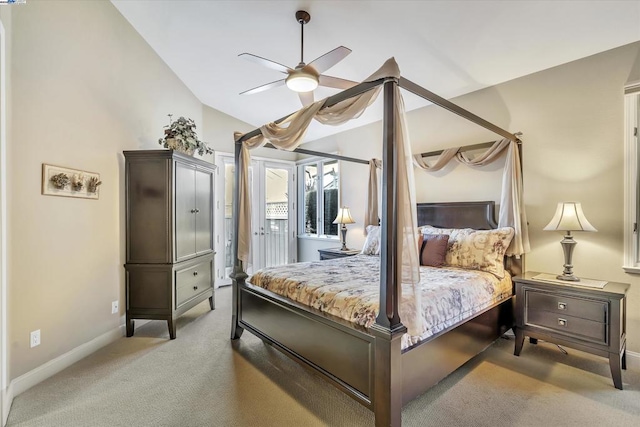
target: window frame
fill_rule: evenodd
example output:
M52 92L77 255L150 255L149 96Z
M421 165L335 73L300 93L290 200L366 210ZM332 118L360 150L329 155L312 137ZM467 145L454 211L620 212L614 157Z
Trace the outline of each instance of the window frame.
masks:
M339 226L336 235L330 235L325 233L324 226L324 191L320 191L320 184L321 180L316 180L316 208L317 234L306 233L305 220L306 211L305 198L305 186L304 167L314 165L317 169L317 176L324 176L324 164L335 161L338 165L338 177L337 181L338 191L338 206L340 206L341 200L341 162L335 159L318 157L313 157L296 163L297 187L297 195L298 205L302 208L297 210L298 220L298 232L297 237L306 239L327 241L328 240L340 240Z
M640 274L640 170L640 136L638 130L640 126L640 82L626 86L624 92L624 107L625 163L624 172L625 176L624 221L624 263L623 268L625 272L630 273Z

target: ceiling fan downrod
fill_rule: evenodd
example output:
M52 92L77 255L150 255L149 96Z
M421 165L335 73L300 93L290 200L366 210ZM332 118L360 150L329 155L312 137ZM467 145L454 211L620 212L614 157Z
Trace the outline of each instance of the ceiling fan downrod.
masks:
M296 20L300 23L301 27L301 58L300 62L296 68L302 68L305 64L303 59L304 37L304 25L310 21L310 14L305 11L301 10L296 12L295 17L296 15Z

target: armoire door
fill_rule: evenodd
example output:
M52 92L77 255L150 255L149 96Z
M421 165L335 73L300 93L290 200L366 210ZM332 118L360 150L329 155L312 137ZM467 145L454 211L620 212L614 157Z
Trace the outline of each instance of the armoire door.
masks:
M175 237L176 259L178 261L187 258L196 254L195 232L196 226L196 209L195 174L196 172L195 167L176 162L175 173Z
M195 170L195 206L196 210L195 221L195 251L199 254L213 249L212 226L213 222L212 211L212 198L213 176L210 172L199 170Z

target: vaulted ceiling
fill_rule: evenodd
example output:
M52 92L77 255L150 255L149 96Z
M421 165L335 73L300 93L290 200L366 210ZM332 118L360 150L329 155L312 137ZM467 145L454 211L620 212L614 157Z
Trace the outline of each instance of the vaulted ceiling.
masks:
M239 58L245 51L294 68L300 60L300 26L294 17L297 10L306 10L312 15L304 30L304 61L308 62L341 45L350 48L354 52L324 74L361 82L378 68L387 58L395 57L404 76L447 99L640 40L640 1L330 1L326 0L274 1L212 1L171 0L161 1L111 0L114 5L185 84L204 104L256 126L266 123L299 109L301 105L297 95L284 86L252 95L238 95L242 91L282 78L283 74ZM358 120L338 128L316 125L310 128L307 141L381 119L381 109L378 105ZM427 102L406 94L405 101L408 110L425 106ZM337 93L336 89L320 88L315 91L316 100Z

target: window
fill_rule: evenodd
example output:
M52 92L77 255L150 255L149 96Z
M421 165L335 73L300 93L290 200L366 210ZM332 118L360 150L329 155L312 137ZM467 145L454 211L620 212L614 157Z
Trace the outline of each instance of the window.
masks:
M625 260L624 271L631 273L640 273L640 157L638 129L640 125L640 83L625 87L625 228Z
M337 215L339 206L339 164L337 160L326 160L307 163L298 167L298 180L300 200L299 204L304 207L300 212L299 223L299 228L304 236L333 237L338 237L338 224L332 224Z

